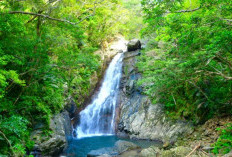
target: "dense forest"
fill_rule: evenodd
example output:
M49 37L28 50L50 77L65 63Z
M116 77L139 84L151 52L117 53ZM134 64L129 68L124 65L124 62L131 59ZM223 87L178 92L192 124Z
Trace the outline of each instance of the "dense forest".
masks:
M139 83L144 85L145 93L151 97L154 103L158 102L165 104L166 113L173 119L183 119L192 121L196 124L201 124L212 117L219 116L232 116L232 13L232 1L228 0L185 0L171 1L167 0L161 1L142 0L142 5L144 13L144 20L148 26L141 31L142 35L147 36L151 39L148 44L147 49L140 58L138 67L144 77ZM232 125L228 123L228 127L223 132L214 150L215 153L218 153L218 149L223 148L225 152L229 152L232 148Z
M89 93L91 75L99 71L100 61L100 57L92 53L100 48L105 41L109 41L113 39L115 35L120 33L129 36L133 36L131 32L134 32L139 26L128 21L135 13L129 11L127 7L121 2L117 0L89 0L85 1L67 0L18 0L5 0L0 2L0 83L0 154L16 156L24 156L26 149L30 150L33 146L33 142L29 140L30 133L34 125L39 121L48 123L52 115L59 112L63 109L65 98L71 95L75 98L77 105L81 104ZM45 129L43 133L48 134L50 131ZM132 4L127 3L130 8Z
M201 124L215 116L232 116L232 0L178 0L174 1L168 0L133 0L129 1L111 0L0 0L0 155L17 156L24 156L26 152L32 149L34 142L30 140L30 134L34 125L39 121L45 122L48 127L51 116L63 110L65 101L70 95L75 98L75 102L79 107L89 95L91 86L90 79L94 74L100 74L101 58L93 53L99 49L104 49L104 43L112 41L116 35L121 34L128 39L141 38L148 40L146 47L138 58L139 62L137 66L143 77L137 84L143 86L145 94L151 97L154 103L165 103L165 112L172 119L182 119L190 121L196 125ZM219 153L221 148L227 154L232 148L232 124L228 124L215 145L214 153ZM50 130L45 128L44 135L48 135Z

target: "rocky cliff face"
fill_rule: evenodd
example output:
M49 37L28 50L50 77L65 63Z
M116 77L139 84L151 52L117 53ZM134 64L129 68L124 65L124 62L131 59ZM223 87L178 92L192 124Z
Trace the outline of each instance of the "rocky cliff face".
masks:
M125 53L123 69L123 75L121 80L120 91L120 113L118 125L118 135L123 136L127 135L131 138L144 139L156 140L160 140L164 142L168 142L168 143L176 141L177 137L181 136L185 133L189 133L193 131L190 125L184 122L180 121L172 121L167 118L164 112L162 104L152 104L149 98L142 94L142 88L136 85L137 80L141 78L141 76L138 72L135 65L137 61L136 57L141 53L137 50L138 51L127 52Z

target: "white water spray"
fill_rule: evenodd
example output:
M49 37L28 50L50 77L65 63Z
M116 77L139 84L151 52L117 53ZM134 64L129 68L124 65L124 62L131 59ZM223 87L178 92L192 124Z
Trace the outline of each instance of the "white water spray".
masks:
M119 86L122 70L122 61L123 55L122 53L118 53L113 59L110 64L106 72L102 85L98 94L95 98L90 105L87 106L84 110L80 112L80 124L76 127L77 138L106 135L110 135L114 134L115 122L115 112L117 100L117 98Z

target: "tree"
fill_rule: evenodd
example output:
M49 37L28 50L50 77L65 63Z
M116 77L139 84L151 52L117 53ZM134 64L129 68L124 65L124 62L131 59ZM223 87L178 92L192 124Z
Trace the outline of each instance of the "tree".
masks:
M161 1L142 0L142 4L145 15L145 20L148 25L144 32L155 35L152 41L153 46L151 47L152 51L145 53L138 65L145 78L141 83L146 82L146 93L152 97L155 102L161 102L165 104L167 113L174 118L180 118L193 120L197 123L201 123L213 116L219 114L232 114L231 105L231 98L232 82L231 77L232 51L231 46L232 32L230 19L232 18L231 11L232 2L228 0L222 1L212 0L187 0L171 1L167 0Z

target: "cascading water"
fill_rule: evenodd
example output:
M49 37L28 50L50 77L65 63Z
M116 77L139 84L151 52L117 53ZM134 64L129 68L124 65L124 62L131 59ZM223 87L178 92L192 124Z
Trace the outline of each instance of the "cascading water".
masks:
M101 87L99 92L90 105L87 106L84 110L80 112L80 124L76 127L77 138L89 137L93 136L108 135L114 134L115 122L115 112L117 100L117 98L119 86L122 70L122 63L123 53L118 53L113 59L110 64L107 70Z

